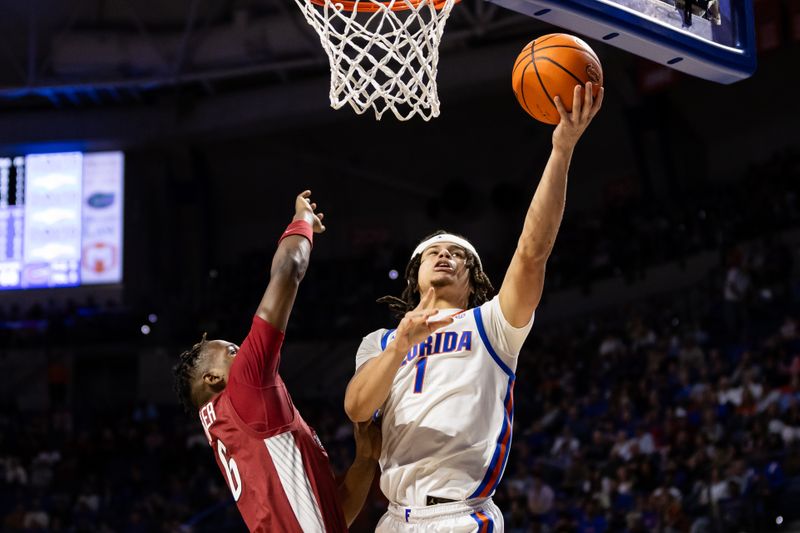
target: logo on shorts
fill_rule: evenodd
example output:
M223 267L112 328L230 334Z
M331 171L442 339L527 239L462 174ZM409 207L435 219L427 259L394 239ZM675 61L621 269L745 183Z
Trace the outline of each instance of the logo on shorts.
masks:
M589 80L593 83L598 83L600 80L600 74L597 69L593 64L587 64L586 69L586 73Z

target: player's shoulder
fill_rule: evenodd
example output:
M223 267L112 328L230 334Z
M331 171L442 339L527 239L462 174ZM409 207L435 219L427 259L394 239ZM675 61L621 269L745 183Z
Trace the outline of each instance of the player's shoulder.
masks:
M379 347L384 350L386 343L391 340L391 336L396 330L392 328L380 328L373 331L362 338L362 346L368 346Z
M363 337L356 354L356 368L359 368L370 359L380 354L386 347L388 343L392 341L391 334L395 331L385 328L381 328L370 333Z
M258 314L254 314L251 323L251 331L254 330L264 333L271 336L282 337L284 336L284 332L264 317L263 317Z
M393 331L389 328L381 328L374 330L364 336L362 340L365 342L367 341L371 342L378 341L384 337L388 332Z
M394 330L394 328L381 328L374 330L367 335L367 337L377 337L379 338L385 335L386 333Z
M495 295L487 300L481 304L467 310L464 312L473 315L479 314L483 316L490 314L496 313L500 309L499 302L499 296Z
M377 353L382 351L381 345L385 347L388 335L392 330L385 328L381 328L371 332L363 337L358 349L358 353L361 355L369 353Z

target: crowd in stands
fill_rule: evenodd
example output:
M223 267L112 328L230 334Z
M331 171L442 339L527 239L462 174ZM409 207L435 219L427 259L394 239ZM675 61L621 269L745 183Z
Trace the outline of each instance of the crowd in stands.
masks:
M494 499L505 513L507 532L719 532L743 526L749 531L764 531L781 516L790 519L800 492L800 294L792 264L783 278L766 277L767 264L759 260L760 246L730 254L736 267L745 270L738 321L730 321L726 298L729 276L721 271L715 283L613 311L536 331L520 355L515 401L515 437L506 473ZM0 410L0 514L4 531L232 531L243 527L199 425L168 406L143 405L125 413L72 412L65 406L40 414L16 412L11 405ZM326 445L337 475L342 475L352 456L352 432L338 403L305 402L302 392L292 391L299 407ZM385 503L376 490L354 530L369 530L381 513ZM758 313L769 285L773 314ZM331 391L332 397L341 401L341 391Z
M687 304L682 310L657 301L600 322L591 319L577 329L539 336L521 357L517 388L518 418L510 462L496 500L506 512L506 531L681 532L765 531L798 512L791 505L800 495L800 323L797 319L798 298L771 302L786 313L780 320L761 318L756 312L757 298L742 304L745 320L734 325L747 331L733 330L726 318L723 287L717 299L701 313Z
M687 532L763 531L800 517L800 439L800 278L795 250L774 236L800 223L797 199L798 159L778 158L769 167L774 180L763 181L761 168L743 182L706 197L707 204L687 205L684 213L646 217L639 209L624 208L567 226L559 241L570 241L557 261L561 287L618 274L615 269L639 269L700 250L724 250L723 265L703 282L684 291L534 329L520 356L515 393L514 441L504 477L495 496L509 532ZM170 532L240 531L244 528L198 422L178 412L177 406L141 404L124 410L78 409L60 401L45 412L22 412L11 402L0 406L0 527L3 531ZM304 329L321 336L318 313L335 300L345 311L339 325L324 321L327 328L350 336L365 334L362 314L375 308L362 305L379 293L397 292L389 280L341 299L341 286L357 287L356 280L340 278L355 274L330 273L312 280L319 302L299 301L297 318ZM353 454L352 431L341 407L342 391L328 391L331 401L322 404L292 390L295 403L326 446L336 474L342 476ZM221 286L209 290L209 305L198 312L222 329L235 319L213 315L216 298L255 300L242 293L245 282L228 281L221 271ZM60 312L58 326L43 324L39 334L53 327L60 336L71 324L105 320L94 304ZM370 531L387 505L375 487L353 531ZM0 347L35 342L26 329L0 329ZM595 251L597 269L583 279L574 246ZM40 309L25 319L51 321L53 316ZM254 266L242 270L242 279L262 271ZM3 321L22 320L4 311ZM114 328L102 333L113 338Z
M578 286L588 288L596 281L619 276L630 282L644 278L648 269L664 263L684 260L691 254L703 251L729 249L733 244L800 227L800 153L788 149L747 170L741 179L716 183L704 182L674 199L649 197L633 190L609 196L603 209L568 214L559 233L557 244L548 263L547 294ZM24 308L0 304L0 342L36 344L47 334L54 338L85 341L102 334L113 340L124 334L137 336L142 317L153 311L170 318L169 330L173 338L194 337L200 324L206 331L237 332L248 322L266 281L273 250L264 249L210 269L204 287L165 298L163 294L151 295L148 309L133 309L91 300ZM373 247L361 248L345 259L314 258L298 297L294 317L289 326L307 338L354 337L391 319L388 313L376 313L375 299L386 294L399 294L403 288L402 275L413 243L388 241ZM481 253L483 265L498 285L512 253L487 250ZM782 257L765 258L777 268L786 263ZM527 205L520 205L515 220L522 220ZM399 279L390 279L390 270L398 271ZM479 236L467 235L480 244Z
M754 239L797 226L800 221L800 154L789 151L777 154L769 160L748 169L741 180L722 183L699 183L670 201L661 197L649 199L637 194L620 194L610 198L606 209L581 216L566 217L558 236L558 243L549 262L548 287L556 289L577 284L585 285L617 274L629 280L641 279L648 267L677 260L684 260L691 254L707 250L723 250L737 243ZM572 250L585 250L576 255Z

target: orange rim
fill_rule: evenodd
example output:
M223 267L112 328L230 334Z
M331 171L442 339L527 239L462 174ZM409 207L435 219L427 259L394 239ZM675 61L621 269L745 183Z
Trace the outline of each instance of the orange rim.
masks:
M415 8L424 3L429 3L430 0L396 0L394 3L390 1L385 1L379 2L375 1L363 0L358 1L348 0L336 1L338 0L309 0L315 5L322 7L329 3L335 5L341 5L344 11L353 12L352 11L374 13L381 9L380 5L393 11L402 11L409 10L411 6ZM446 4L448 0L433 0L433 8L439 10ZM454 3L458 3L462 0L455 0Z

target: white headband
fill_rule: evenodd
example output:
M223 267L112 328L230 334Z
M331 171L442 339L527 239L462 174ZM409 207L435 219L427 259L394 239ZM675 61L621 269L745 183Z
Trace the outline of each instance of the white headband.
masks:
M411 256L412 260L417 255L422 253L426 249L434 244L445 243L454 244L459 246L470 252L475 258L482 271L482 266L480 258L476 250L472 244L465 239L451 234L439 234L424 241L417 246Z

